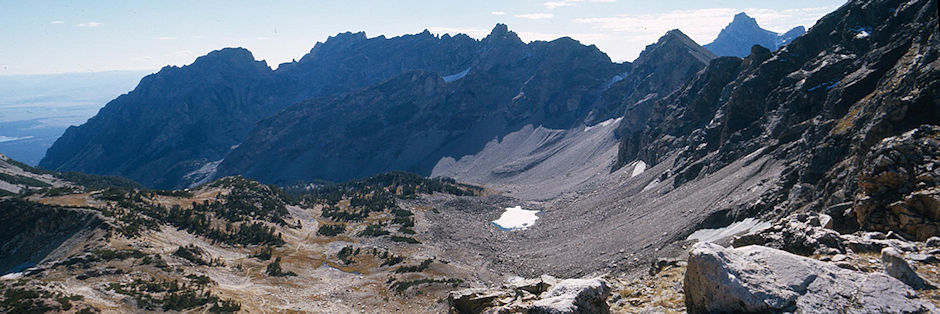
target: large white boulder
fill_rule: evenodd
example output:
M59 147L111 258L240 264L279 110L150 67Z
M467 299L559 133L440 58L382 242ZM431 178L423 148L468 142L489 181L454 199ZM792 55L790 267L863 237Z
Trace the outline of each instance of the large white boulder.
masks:
M553 314L570 313L609 313L609 306L606 301L611 292L610 284L605 280L601 278L567 279L561 280L548 276L543 276L537 279L520 280L512 282L499 289L469 289L450 292L448 300L451 313L549 313Z
M540 296L541 298L533 303L527 312L533 313L609 313L609 307L605 300L610 295L611 289L605 280L598 278L592 278L590 279L570 279L562 280Z
M709 243L697 243L690 253L684 284L686 306L690 313L731 312L841 312L845 311L867 313L929 313L939 311L936 307L929 303L916 298L916 292L900 281L883 273L865 273L843 269L831 264L766 247L754 245L733 249Z

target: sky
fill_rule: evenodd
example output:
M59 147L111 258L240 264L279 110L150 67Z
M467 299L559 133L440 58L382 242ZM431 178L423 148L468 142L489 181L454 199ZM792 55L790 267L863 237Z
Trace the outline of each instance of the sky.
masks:
M699 1L601 0L547 0L457 1L406 0L284 1L178 1L103 0L91 1L44 1L0 0L0 75L111 71L116 70L156 70L166 65L183 65L191 63L196 57L224 47L244 47L252 51L256 59L266 61L271 66L301 58L314 44L340 32L364 30L369 37L419 33L425 29L437 34L465 33L475 38L483 38L497 22L506 24L525 41L546 40L567 36L586 44L594 44L616 61L633 61L646 45L653 43L668 30L678 28L700 44L710 43L737 12L745 12L756 19L763 28L779 32L801 25L809 28L821 17L842 5L846 1L820 0L758 1L732 0Z

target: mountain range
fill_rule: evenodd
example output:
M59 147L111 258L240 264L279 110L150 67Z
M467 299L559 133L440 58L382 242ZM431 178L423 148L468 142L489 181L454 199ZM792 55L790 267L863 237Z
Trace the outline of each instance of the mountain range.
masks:
M346 180L383 171L401 169L428 175L438 159L476 153L485 142L528 124L562 128L615 118L630 110L639 122L652 101L663 96L706 65L713 56L679 31L670 31L633 63L614 63L594 46L585 46L569 38L525 44L504 25L497 25L484 40L475 40L463 35L437 37L427 32L392 38L366 38L363 33L343 33L316 45L306 57L271 70L262 62L255 61L246 49L228 48L207 54L186 67L168 67L142 80L135 90L110 102L98 115L81 126L68 129L39 164L45 168L124 176L156 188L185 187L215 176L240 173L269 182L287 183L303 179ZM298 162L282 163L287 157Z
M501 23L484 39L424 33L388 38L346 32L315 46L307 56L272 70L243 49L229 48L213 52L184 67L168 67L144 79L133 91L114 100L86 124L71 128L50 150L42 167L129 176L145 186L120 178L32 168L0 155L0 218L12 228L0 230L1 312L29 306L61 310L258 312L263 311L513 313L710 312L939 312L936 284L940 281L940 46L936 0L854 0L823 17L805 33L776 48L748 42L746 56L718 56L677 30L667 32L631 63L615 63L596 48L567 38L526 43Z

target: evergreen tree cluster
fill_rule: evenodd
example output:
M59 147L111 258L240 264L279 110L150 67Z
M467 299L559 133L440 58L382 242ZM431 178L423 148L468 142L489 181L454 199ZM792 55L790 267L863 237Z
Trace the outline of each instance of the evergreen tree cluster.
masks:
M280 264L281 258L277 257L273 262L267 265L265 273L269 276L276 277L297 276L297 274L292 271L285 271L282 269Z
M215 313L230 313L240 311L240 306L237 302L230 300L225 300L213 295L206 287L213 283L207 276L191 275L183 278L189 279L182 282L178 280L158 280L152 277L148 280L138 278L129 283L113 282L108 285L107 289L119 294L126 295L134 299L138 308L151 311L159 309L163 311L181 311L204 307Z
M371 177L337 184L325 184L310 188L305 185L298 185L288 189L293 198L306 205L324 204L335 205L344 199L350 199L361 198L367 195L372 195L374 199L357 205L369 206L371 202L378 207L383 207L383 200L394 198L412 198L420 194L445 193L460 196L468 196L479 195L483 193L483 188L475 186L459 183L450 178L426 178L416 174L402 171L394 171L375 175ZM378 198L373 195L381 194Z
M106 216L115 218L119 223L116 230L127 237L135 237L145 230L155 230L162 224L168 224L180 229L208 238L214 243L224 243L234 245L273 245L278 246L284 243L281 235L262 221L283 225L287 225L284 219L289 215L284 201L278 198L276 193L265 194L257 190L264 190L266 186L260 185L239 184L232 187L240 190L224 196L219 195L215 201L205 200L201 203L193 202L191 209L185 209L177 205L167 208L146 198L153 195L151 192L113 188L106 189L95 195L96 199L114 202L101 211Z

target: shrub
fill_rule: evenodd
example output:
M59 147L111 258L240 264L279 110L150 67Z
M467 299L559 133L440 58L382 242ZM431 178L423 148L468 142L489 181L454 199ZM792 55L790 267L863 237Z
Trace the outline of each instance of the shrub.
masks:
M359 233L358 232L358 236L363 237L374 237L383 236L391 233L383 229L387 225L383 223L376 223L371 225L370 225L364 230Z
M203 265L205 266L210 264L201 258L202 253L203 251L199 248L191 244L186 246L181 246L172 254L179 257L180 257L198 265Z
M420 264L416 266L402 266L395 270L395 273L404 273L417 272L421 272L430 267L430 266L433 262L433 260L431 259L427 259Z
M401 236L393 236L392 235L391 240L395 242L400 242L412 244L420 244L421 242L413 238Z
M333 225L323 224L318 229L317 234L325 236L331 236L329 237L335 236L341 234L345 232L345 225L341 224L337 224Z
M291 271L284 272L280 264L280 257L277 257L272 263L268 264L266 270L266 274L270 276L277 277L293 276L297 276L297 274Z
M260 260L264 261L268 260L272 257L273 251L271 247L263 247L256 253L251 256L252 257L258 258Z

